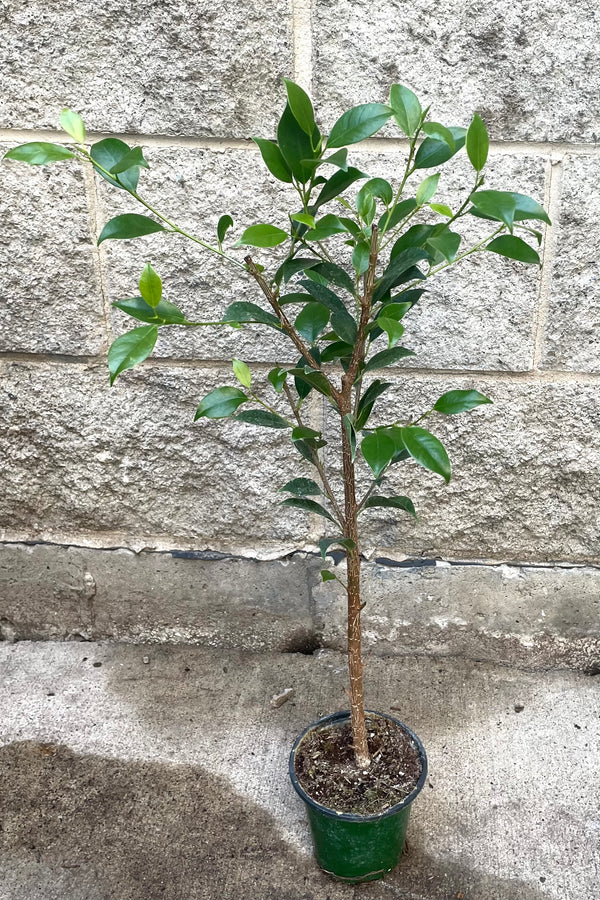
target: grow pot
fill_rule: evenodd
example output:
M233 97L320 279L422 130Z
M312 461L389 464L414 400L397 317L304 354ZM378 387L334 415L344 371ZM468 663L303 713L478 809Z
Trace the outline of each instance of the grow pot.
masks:
M289 762L289 773L294 788L306 805L317 861L323 870L337 879L349 883L365 882L381 878L398 864L404 845L411 805L421 790L427 774L427 757L421 741L406 725L390 715L369 711L367 715L376 716L394 723L400 727L411 740L420 758L422 769L416 785L409 795L400 802L378 814L366 815L337 811L313 800L299 782L295 768L296 754L303 739L313 731L333 725L342 725L350 720L350 712L343 711L322 718L311 725L298 737L291 752Z

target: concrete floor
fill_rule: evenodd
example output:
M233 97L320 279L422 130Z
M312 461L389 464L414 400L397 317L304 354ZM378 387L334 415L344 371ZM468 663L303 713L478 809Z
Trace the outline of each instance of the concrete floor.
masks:
M320 715L346 706L344 656L324 650L313 656L222 651L185 646L138 646L102 643L20 643L0 645L0 900L327 900L402 898L408 900L593 900L600 896L600 678L569 671L530 671L450 658L370 658L366 674L368 706L384 711L391 709L419 733L429 754L430 774L411 815L408 851L398 869L383 881L351 888L322 874L312 859L304 810L286 778L287 756L296 733ZM295 687L295 699L274 710L268 700L288 687Z

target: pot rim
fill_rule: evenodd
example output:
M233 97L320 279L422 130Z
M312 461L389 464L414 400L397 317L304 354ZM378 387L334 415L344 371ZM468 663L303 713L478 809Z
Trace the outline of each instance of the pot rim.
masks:
M315 810L331 818L349 822L374 822L398 813L414 801L424 785L428 769L426 752L420 739L407 725L392 715L372 710L365 710L365 715L375 715L393 722L400 726L413 740L418 750L422 765L422 771L415 787L411 793L399 803L380 813L365 815L337 811L318 802L309 796L300 784L296 774L294 765L296 752L303 738L310 732L326 724L333 724L350 719L350 710L344 710L320 718L307 727L297 738L292 748L289 759L289 774L293 787L304 802Z

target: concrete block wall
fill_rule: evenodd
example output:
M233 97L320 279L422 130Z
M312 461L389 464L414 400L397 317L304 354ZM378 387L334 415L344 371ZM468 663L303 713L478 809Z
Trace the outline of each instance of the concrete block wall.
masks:
M529 0L486 8L460 0L386 0L374 6L364 0L249 0L220 6L205 0L140 0L134 12L112 0L99 8L86 1L51 4L6 0L0 54L0 143L3 150L26 140L54 140L61 106L79 110L94 138L113 134L142 145L152 169L143 176L144 193L184 226L210 237L220 214L229 211L240 228L255 221L282 221L291 192L268 175L250 136L272 136L285 99L280 77L290 76L309 89L325 131L352 104L386 100L391 82L407 83L445 123L467 125L474 110L484 116L491 136L488 187L523 190L547 206L554 224L546 230L541 272L494 257L467 263L439 281L412 318L406 341L419 355L393 372L395 409L410 414L447 389L477 386L496 404L439 425L455 471L450 485L411 466L403 470L402 492L412 496L421 516L418 524L376 512L367 525L368 550L373 559L431 558L478 565L489 590L503 603L497 566L544 568L544 590L568 591L567 579L584 577L591 604L598 579L600 472L599 206L596 185L600 168L600 51L596 38L597 7L589 1ZM247 426L191 422L197 401L215 386L230 381L230 357L238 355L263 379L273 363L289 361L285 345L266 344L258 328L214 335L203 331L162 335L154 358L108 387L106 352L126 324L109 303L135 292L140 269L149 258L163 277L166 295L192 315L217 316L231 299L256 298L254 287L183 241L164 235L96 247L98 232L110 215L135 210L126 198L72 162L38 169L2 164L0 259L0 460L3 484L0 490L0 615L6 635L90 635L86 611L78 624L56 612L56 578L68 546L107 554L90 577L97 587L104 577L112 622L94 635L150 636L149 607L136 625L118 611L118 579L108 565L116 548L166 556L142 571L133 560L126 580L144 570L150 596L162 584L166 604L175 574L163 575L171 553L191 552L218 598L226 588L221 556L272 560L315 548L323 523L277 507L277 488L302 467L283 440ZM321 591L311 592L313 560L295 555L287 589L308 579L291 632L331 636ZM407 145L389 130L353 152L372 174L393 175ZM441 200L450 200L467 181L469 163L456 161L442 177ZM196 608L176 621L188 636L205 634ZM25 613L23 588L33 579L43 592ZM327 428L327 411L313 398L310 420ZM410 601L411 581L395 576L395 596ZM282 647L288 639L274 628L265 644ZM175 625L160 615L161 634L173 640ZM593 629L587 616L579 636L588 641ZM217 552L221 569L206 567ZM246 603L241 587L235 603Z

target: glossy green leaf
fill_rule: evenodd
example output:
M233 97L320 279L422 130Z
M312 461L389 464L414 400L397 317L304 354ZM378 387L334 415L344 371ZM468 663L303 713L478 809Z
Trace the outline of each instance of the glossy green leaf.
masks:
M319 302L310 302L304 307L295 320L294 327L309 343L313 343L322 332L328 323L330 316L330 310Z
M309 280L301 280L299 283L309 294L333 312L345 313L349 315L343 302L332 290L319 283Z
M319 258L315 257L308 258L304 257L296 257L285 261L278 269L275 276L275 280L278 284L282 280L286 283L296 274L301 271L305 271L311 267L318 265L321 262Z
M314 113L311 101L306 92L298 85L287 78L283 78L287 93L288 103L292 113L296 121L304 132L309 136L313 135L315 128L315 124Z
M510 229L512 229L516 211L516 202L514 196L510 192L489 190L476 191L471 195L470 199L474 207L495 220L503 222Z
M280 416L265 409L249 409L239 413L233 418L238 421L257 426L278 429L290 428L290 424Z
M363 509L376 508L392 508L404 510L417 519L415 508L413 502L407 496L398 496L388 497L377 495L372 495L365 503Z
M422 206L428 203L437 191L440 175L439 173L426 177L416 190L416 202L418 206Z
M195 421L202 417L211 418L224 418L233 414L242 403L246 402L248 398L244 392L237 388L227 386L217 388L209 393L200 403L196 411L195 417Z
M277 393L281 393L287 378L287 370L277 367L275 367L268 372L268 379Z
M361 445L361 451L364 458L373 472L377 479L390 462L395 451L395 446L393 440L380 430L377 430L363 438Z
M297 292L292 292L290 293L281 295L278 300L279 305L282 306L294 304L303 304L312 301L312 296L307 293Z
M316 160L303 160L304 165L309 166L315 169L327 164L333 165L346 172L348 168L347 157L348 152L346 148L344 148L337 151L328 157Z
M166 230L163 225L146 216L135 214L124 214L115 217L108 221L103 228L97 242L99 245L106 240L111 239L133 239L139 237Z
M306 371L301 368L295 368L288 371L297 379L304 382L310 387L314 388L320 393L329 398L332 396L331 387L328 380L323 373L312 370Z
M92 159L97 165L96 170L101 177L112 185L132 192L136 191L139 179L139 168L135 167L121 173L118 181L106 173L131 150L125 142L115 138L107 138L92 145L90 152ZM102 166L101 171L97 166Z
M353 317L346 311L334 311L331 316L331 326L336 335L344 343L348 345L354 345L357 337L357 324Z
M222 322L233 323L255 323L267 325L280 331L280 325L278 319L272 314L267 312L257 305L253 303L245 301L239 301L233 303L228 306L222 318Z
M436 402L433 407L434 410L445 415L452 415L468 411L480 405L493 403L489 398L475 390L453 390L442 395Z
M331 283L346 290L353 295L354 293L354 284L348 273L338 265L330 262L323 262L306 271L307 277L312 278L311 272L317 274L324 278L329 283Z
M284 242L288 239L288 234L280 228L270 224L260 223L251 226L245 229L240 239L236 242L236 246L253 246L263 248L267 248L276 246Z
M368 178L367 174L354 167L349 167L346 172L341 170L335 173L324 185L314 205L315 209L336 198L359 179Z
M132 168L137 168L141 167L149 169L149 165L146 159L144 158L142 149L139 147L134 147L122 156L119 161L114 164L109 171L113 175L118 175Z
M354 348L352 344L339 340L341 341L333 341L322 351L321 358L323 362L333 361L337 359L345 359L351 357Z
M314 457L314 452L310 445L306 441L302 440L295 440L294 445L302 457L307 460L311 464L316 466L315 458Z
M237 379L244 387L249 388L251 387L252 378L250 370L246 363L236 358L234 358L232 362L233 371Z
M485 124L479 115L475 113L467 132L466 141L466 152L471 163L477 172L480 172L484 167L487 160L489 149L489 138Z
M323 568L320 572L323 583L328 582L333 580L337 580L336 576L331 572Z
M254 137L253 140L259 148L263 160L268 169L274 177L283 182L288 183L292 183L292 171L286 162L280 149L274 141Z
M234 222L232 217L228 214L224 214L219 218L217 226L217 238L220 245L223 241L229 228L233 226Z
M504 257L530 264L534 264L541 265L541 261L538 253L528 244L519 237L512 235L501 235L496 238L486 245L484 249L498 254Z
M426 251L418 247L409 247L396 255L390 262L376 286L373 297L375 303L384 296L389 290L402 282L402 276L419 261L428 259L428 255Z
M409 215L417 206L416 199L409 198L398 203L393 209L390 216L387 212L382 215L379 221L379 231L384 232L393 228Z
M317 514L335 523L335 520L327 510L320 504L315 501L307 499L294 497L283 500L281 506L285 506L300 509L306 512Z
M391 108L385 105L377 103L370 103L357 106L343 114L334 125L327 141L327 148L341 147L359 142L376 133L388 120L393 112Z
M393 111L395 120L400 128L408 137L412 137L420 123L422 114L421 104L415 94L407 88L398 84L392 84L390 92L390 105Z
M296 179L303 184L310 180L312 173L312 168L304 164L303 160L311 160L319 157L313 149L310 138L297 122L288 103L278 125L277 132L278 145L285 162ZM318 142L318 133L316 128L312 139Z
M302 224L306 225L312 230L315 226L315 217L307 213L301 212L297 213L291 214L290 218L294 221L300 222Z
M43 142L31 142L16 147L5 154L3 159L9 159L26 162L31 165L42 165L71 158L75 158L76 154L65 148L59 145Z
M398 426L389 426L381 429L393 442L395 447L395 451L390 464L395 464L411 457L406 448L402 436L402 428Z
M455 140L452 131L441 124L436 122L425 122L422 127L423 132L430 138L436 141L445 143L454 154L455 151Z
M112 385L118 376L124 371L133 367L147 358L153 351L158 335L158 327L154 325L145 325L133 329L116 339L108 350L108 363L110 375L110 384Z
M352 255L352 264L358 276L362 275L368 270L370 255L370 246L366 241L362 241L354 247Z
M380 315L377 320L377 326L388 335L388 348L394 348L396 345L403 335L405 330L403 326L396 320Z
M539 220L551 226L551 221L547 213L539 203L526 195L513 192L512 195L515 201L515 221L520 221L532 219Z
M139 282L139 289L141 295L148 305L154 308L159 305L162 295L162 282L159 276L153 268L150 263L147 263L142 272Z
M150 306L142 297L135 297L113 302L111 305L115 308L119 309L137 320L153 324L161 325L166 324L184 324L186 321L184 314L173 304L167 301L161 299L159 303L154 307Z
M379 198L386 206L390 205L393 199L393 191L392 187L388 181L378 177L369 179L361 188L357 195L357 208L359 210L360 198L367 195Z
M328 214L316 222L314 227L305 234L305 239L309 241L322 241L333 235L348 232L345 224L336 216L332 214Z
M305 440L310 442L321 439L321 432L315 430L304 426L295 426L292 432L292 440L296 441L301 440Z
M374 404L378 397L384 393L392 385L390 383L375 379L367 389L359 401L358 410L355 426L358 431L362 430L365 426L372 411Z
M421 223L412 226L402 235L395 241L390 254L390 261L395 259L401 252L411 247L418 247L424 250L430 236L434 231L435 226L427 224Z
M448 261L454 260L458 252L462 238L460 234L456 232L452 232L447 226L437 226L431 234L427 242L427 248L436 251L444 259Z
M432 210L437 213L446 217L450 218L454 215L450 207L444 204L430 203L429 205Z
M81 144L85 143L86 133L84 122L79 114L65 107L60 114L60 125L64 131L72 137L77 143Z
M401 320L412 307L413 303L411 302L390 302L383 305L378 315L398 321ZM420 291L417 293L421 294L424 292ZM411 291L410 294L415 293Z
M443 477L447 484L450 480L451 468L447 453L441 442L427 430L417 426L409 426L402 429L402 439L406 449L412 458L425 468Z
M327 536L319 540L318 544L322 558L325 559L327 550L332 546L335 545L343 547L348 553L356 549L356 544L352 539L346 538L342 535L332 537Z
M282 492L287 492L299 496L313 496L322 494L322 491L318 484L313 480L308 478L300 477L291 480L278 490Z
M414 351L408 349L403 347L394 347L394 348L383 350L374 355L367 363L363 371L364 373L389 366L397 362L406 357L415 355Z
M454 150L446 141L436 139L428 136L421 144L415 157L414 167L417 169L437 167L445 163L453 156L464 146L466 138L466 129L458 127L452 127L448 129L454 141Z

